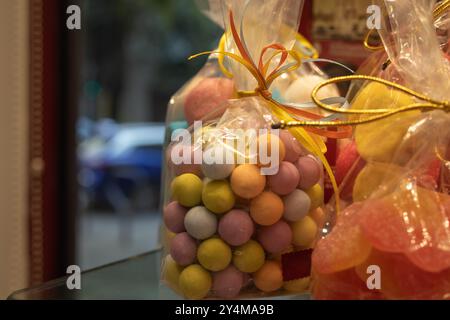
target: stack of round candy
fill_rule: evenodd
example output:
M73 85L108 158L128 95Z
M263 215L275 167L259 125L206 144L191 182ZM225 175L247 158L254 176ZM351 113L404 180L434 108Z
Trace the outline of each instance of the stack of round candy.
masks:
M200 299L207 297L234 298L251 283L259 290L267 293L276 291L283 288L290 291L307 289L308 280L284 282L281 263L279 258L281 254L312 247L316 238L319 220L323 219L320 208L323 202L323 191L319 184L322 168L317 159L305 153L300 145L288 131L281 130L280 135L270 134L270 139L278 139L280 148L280 161L278 171L274 176L262 176L260 166L253 164L227 165L223 164L202 164L199 169L189 171L178 168L175 172L181 172L171 182L171 202L164 208L164 222L167 229L175 234L170 242L169 255L165 258L163 274L165 281L187 298Z

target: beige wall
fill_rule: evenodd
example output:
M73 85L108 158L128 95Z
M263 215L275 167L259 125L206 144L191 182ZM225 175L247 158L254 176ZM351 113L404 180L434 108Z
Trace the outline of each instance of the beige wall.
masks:
M28 243L27 176L28 104L28 0L0 0L0 299L5 299L12 291L28 286Z

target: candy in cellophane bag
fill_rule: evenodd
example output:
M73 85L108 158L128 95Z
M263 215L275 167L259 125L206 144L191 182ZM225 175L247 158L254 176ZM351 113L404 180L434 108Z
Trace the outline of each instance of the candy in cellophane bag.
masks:
M346 208L337 214L335 225L327 236L318 241L312 256L313 271L315 276L313 294L315 299L448 299L450 295L450 200L449 190L450 120L448 101L450 97L450 65L440 47L433 23L432 2L419 0L414 1L396 0L384 2L387 13L382 27L379 31L389 59L389 68L370 72L378 76L363 83L352 102L350 110L360 111L359 115L353 114L348 118L355 122L354 139L348 146L349 153L361 158L362 162L353 166L344 178L340 189ZM381 53L375 58L383 60ZM399 88L395 82L404 86ZM371 117L372 121L363 122Z
M219 50L225 57L224 66L232 75L238 98L229 100L205 115L194 117L192 125L187 129L175 129L171 135L171 142L165 150L167 171L165 178L164 225L165 241L162 262L162 281L183 297L191 299L261 297L305 292L309 288L311 253L323 221L323 167L330 173L324 154L324 142L318 130L307 131L302 129L280 130L274 128L274 124L293 118L290 112L310 116L308 112L286 107L273 100L270 90L271 82L300 65L299 55L292 51L303 1L276 0L266 1L248 1L244 7L239 0L223 0L220 7L225 23L226 36L223 51ZM271 16L267 22L262 16Z

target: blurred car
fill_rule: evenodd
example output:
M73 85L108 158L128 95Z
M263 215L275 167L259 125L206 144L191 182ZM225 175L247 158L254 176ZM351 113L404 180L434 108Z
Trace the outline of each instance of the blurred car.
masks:
M108 138L98 135L85 140L81 143L78 151L80 168L79 175L79 182L82 188L82 198L85 206L96 208L107 208L115 211L134 210L145 210L154 209L158 206L160 190L163 145L165 128L163 123L134 123L130 124L118 124Z

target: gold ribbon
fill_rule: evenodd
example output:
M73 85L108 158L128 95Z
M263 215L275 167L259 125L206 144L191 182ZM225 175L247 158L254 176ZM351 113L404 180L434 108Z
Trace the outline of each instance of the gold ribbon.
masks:
M244 66L253 76L257 82L257 86L255 90L251 91L238 91L239 97L259 96L266 100L271 108L272 113L284 123L294 121L293 114L309 119L320 119L321 115L303 110L296 109L288 105L282 104L273 99L269 89L274 80L283 74L298 69L302 63L302 56L297 50L288 50L280 44L272 44L264 47L260 55L258 63L255 63L246 49L236 29L232 10L229 15L231 33L239 53L239 55L224 50L224 39L218 51L212 51L202 52L189 57L189 60L203 55L216 54L229 57ZM351 127L337 127L339 132L332 130L311 127L306 129L299 127L288 129L291 133L305 148L318 157L323 164L326 171L330 178L331 183L337 199L336 204L336 210L340 212L339 195L339 191L333 171L325 156L326 146L324 142L319 136L329 137L333 138L340 137L349 137L351 134ZM273 59L279 56L279 60L274 70L269 70L272 64ZM284 65L289 57L294 61L292 64ZM225 75L231 75L230 71L222 69ZM270 50L273 52L266 61L265 58Z
M351 126L365 124L389 117L396 114L413 110L420 110L424 112L428 111L439 110L446 112L450 112L450 101L442 101L431 98L413 90L403 86L377 77L362 75L352 75L350 76L335 77L323 82L314 88L312 92L312 99L318 107L329 112L344 114L353 114L368 115L368 117L354 120L328 121L294 121L286 122L282 121L275 126L282 128L297 127L322 127ZM318 93L320 89L328 85L343 82L351 81L354 80L362 80L378 82L392 88L403 92L422 101L424 101L392 109L373 109L357 110L336 108L330 105L324 104L318 97Z

